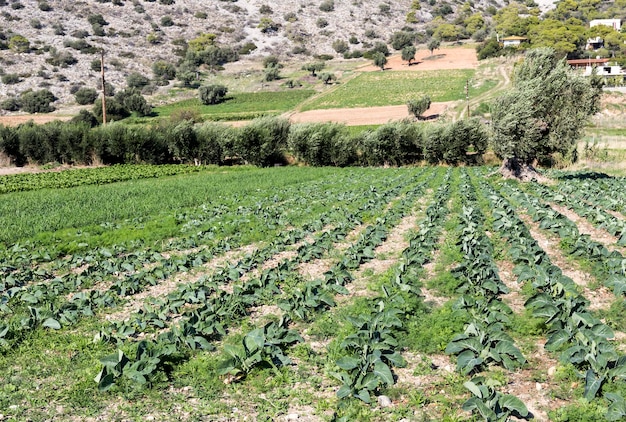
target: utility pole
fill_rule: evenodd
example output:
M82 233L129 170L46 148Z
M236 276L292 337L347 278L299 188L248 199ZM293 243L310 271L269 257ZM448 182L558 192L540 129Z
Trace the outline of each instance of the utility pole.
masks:
M106 95L105 78L104 55L104 49L101 49L101 72L102 94L102 124L106 126Z
M466 100L467 116L469 119L470 115L469 94L469 79L467 79L466 82L465 88Z

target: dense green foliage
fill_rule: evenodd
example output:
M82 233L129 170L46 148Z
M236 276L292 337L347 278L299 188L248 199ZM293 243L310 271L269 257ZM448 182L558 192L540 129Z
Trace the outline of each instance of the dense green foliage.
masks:
M430 163L467 164L480 163L487 144L487 131L477 119L464 120L449 124L423 125L407 121L391 123L353 135L345 126L334 124L292 124L283 119L270 117L256 119L246 126L238 128L211 122L195 126L191 120L163 122L149 127L124 125L117 123L92 128L92 117L85 112L81 118L71 122L54 122L43 125L23 124L14 128L0 126L0 148L15 164L38 163L90 164L100 162L107 164L161 164L176 163L199 164L223 164L227 162L245 162L264 167L279 164L287 164L289 155L301 162L314 166L385 165L404 165L417 163L425 159Z
M496 99L492 108L493 130L494 134L492 146L497 156L506 160L513 160L523 164L532 164L536 159L547 160L556 152L563 155L572 154L588 118L598 110L602 83L594 78L586 78L573 72L565 62L552 49L535 49L528 52L523 62L516 68L514 89L503 94Z

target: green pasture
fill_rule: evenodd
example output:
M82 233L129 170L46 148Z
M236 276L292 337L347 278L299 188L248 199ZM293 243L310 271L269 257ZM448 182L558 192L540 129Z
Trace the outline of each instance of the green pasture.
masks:
M100 236L99 242L106 244L108 239L125 240L141 239L145 241L175 235L178 229L173 214L192 207L197 207L235 192L245 195L250 192L322 178L335 170L330 169L287 167L270 172L254 167L221 168L219 172L210 169L193 174L164 177L153 179L134 180L97 186L89 185L63 189L46 189L0 194L0 225L4 228L0 233L0 242L12 243L36 236L42 242L71 241L80 242L81 236ZM141 218L141 224L137 227L137 218Z
M190 110L198 113L207 120L245 120L266 115L277 115L294 108L298 104L313 95L316 91L310 90L296 90L282 91L238 93L227 95L226 99L221 103L213 105L203 105L198 98L188 99L163 106L157 107L153 111L160 117L169 117L180 110Z
M302 110L380 106L405 104L409 99L424 95L429 95L432 101L441 102L465 99L465 86L467 79L471 80L475 74L475 70L443 70L438 72L429 71L365 72L312 101L307 103ZM470 95L475 96L492 88L498 83L494 80L471 81Z

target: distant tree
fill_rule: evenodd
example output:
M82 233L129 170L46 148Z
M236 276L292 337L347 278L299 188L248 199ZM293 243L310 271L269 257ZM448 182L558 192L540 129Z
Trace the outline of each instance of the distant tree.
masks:
M342 54L349 50L349 45L343 40L335 40L332 44L333 49L334 49L337 53Z
M321 62L315 62L306 64L301 68L304 70L311 72L312 77L317 75L315 74L325 68L325 63L320 61Z
M133 88L138 88L140 89L144 87L150 83L150 81L148 78L137 72L134 72L129 74L126 78L126 82L128 87Z
M202 86L198 89L199 97L202 103L206 105L211 105L216 104L222 101L226 95L228 90L226 86L214 84L216 85L210 85Z
M407 102L408 112L418 119L423 119L422 114L429 108L431 104L431 100L429 96L425 95L418 99L411 99Z
M141 94L135 92L124 97L123 105L131 112L136 113L139 117L148 116L152 113L152 106L149 105L146 100Z
M81 105L93 104L98 96L98 94L96 90L92 88L82 87L74 94L77 103Z
M415 38L415 34L411 32L402 31L398 31L393 33L391 39L391 43L392 47L396 50L401 50L405 47L413 45Z
M375 66L380 67L383 72L385 67L387 63L387 59L386 57L383 53L379 52L375 52L373 56L373 61Z
M416 51L416 47L412 45L403 48L401 53L402 59L403 60L408 62L408 63L410 67L411 63L415 58Z
M263 66L264 68L275 67L280 67L279 63L279 59L276 55L271 55L266 57L263 60Z
M431 56L432 56L435 49L439 49L441 43L439 39L437 38L431 38L427 45L427 47L430 52Z
M602 81L595 77L585 77L572 71L564 59L560 59L554 49L542 48L528 51L523 62L517 66L513 78L514 88L495 99L492 109L492 124L493 130L492 147L497 156L503 160L501 171L505 176L527 179L538 176L533 166L537 160L549 160L554 153L566 154L575 154L576 144L582 133L589 116L598 112Z
M173 80L176 76L176 68L173 64L163 60L160 60L153 63L152 67L152 71L156 78L160 78L166 80Z
M323 84L329 84L336 80L337 79L334 73L324 72L319 75L319 79L325 83Z
M46 89L35 91L28 91L21 94L20 99L21 108L28 113L48 113L54 111L54 107L49 103L56 101L57 99L50 91Z
M272 65L274 66L266 67L264 70L264 80L268 82L280 79L279 69L279 65Z
M94 127L98 125L98 121L94 114L86 110L82 109L81 108L78 115L74 116L71 120L72 123L85 123L90 127Z

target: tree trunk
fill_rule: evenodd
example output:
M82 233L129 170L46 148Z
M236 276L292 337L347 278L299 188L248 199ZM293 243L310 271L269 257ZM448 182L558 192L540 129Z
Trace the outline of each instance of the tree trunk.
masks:
M515 157L510 158L504 159L499 171L504 178L512 178L526 182L531 181L544 182L550 180L540 173L530 164Z

